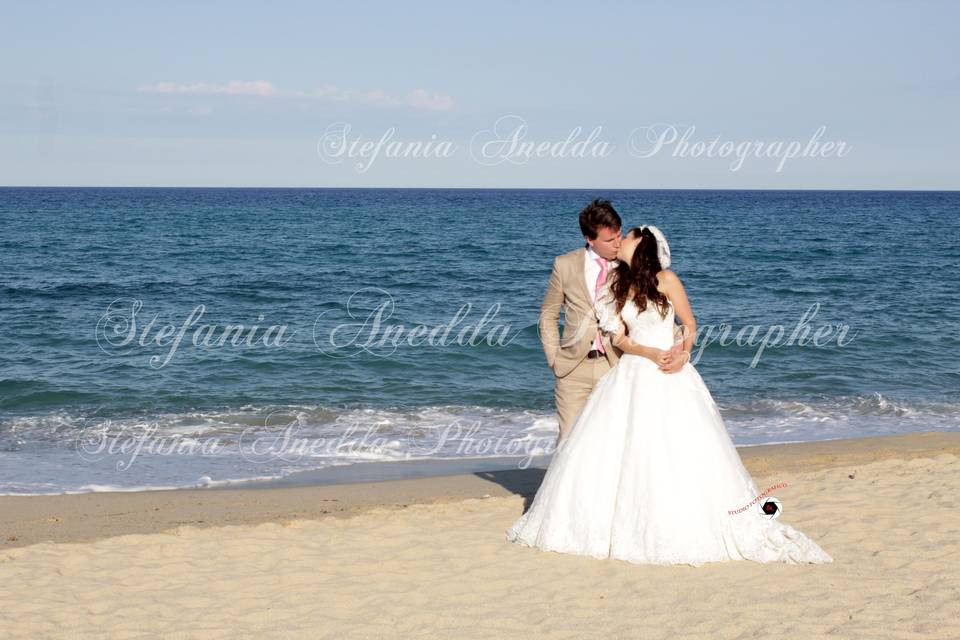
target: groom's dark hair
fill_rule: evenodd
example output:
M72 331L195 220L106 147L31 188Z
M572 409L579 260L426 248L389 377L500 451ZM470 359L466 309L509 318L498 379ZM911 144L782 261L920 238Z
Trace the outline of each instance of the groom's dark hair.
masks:
M593 240L597 238L599 228L604 226L619 230L622 226L622 222L620 217L609 201L602 199L595 199L586 206L579 214L579 223L583 235Z

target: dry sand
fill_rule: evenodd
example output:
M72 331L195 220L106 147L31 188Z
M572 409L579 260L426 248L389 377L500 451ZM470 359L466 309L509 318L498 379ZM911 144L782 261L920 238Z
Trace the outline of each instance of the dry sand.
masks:
M503 532L522 511L542 477L542 468L312 487L174 491L0 498L4 546L0 546L0 638L534 638L960 638L960 457L960 433L929 433L739 449L759 488L787 483L773 493L784 504L783 520L810 536L835 559L828 565L760 564L746 561L670 567L641 565L540 551L507 542Z

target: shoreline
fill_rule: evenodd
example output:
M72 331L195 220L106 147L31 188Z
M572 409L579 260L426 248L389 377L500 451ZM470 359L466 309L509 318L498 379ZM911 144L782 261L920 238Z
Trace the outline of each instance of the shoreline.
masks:
M353 517L372 509L402 510L412 505L456 502L465 500L518 495L532 499L544 476L549 457L534 458L527 468L518 468L520 457L476 459L474 471L462 472L463 459L358 464L296 473L281 479L204 488L46 495L0 496L2 550L45 542L82 543L121 535L159 533L186 526L203 528ZM960 456L960 432L920 432L904 434L781 444L741 446L736 449L753 478L847 467L853 475L859 466L890 459L931 458L944 453Z

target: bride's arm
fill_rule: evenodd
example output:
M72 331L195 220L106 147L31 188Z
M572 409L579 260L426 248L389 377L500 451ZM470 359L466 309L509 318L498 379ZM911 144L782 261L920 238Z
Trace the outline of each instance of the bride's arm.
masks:
M676 371L692 357L692 349L696 334L696 321L684 287L680 279L673 271L667 269L658 273L658 280L663 292L673 304L676 316L680 321L682 325L681 333L683 337L682 351L686 356L681 356L676 363L678 366L670 368Z

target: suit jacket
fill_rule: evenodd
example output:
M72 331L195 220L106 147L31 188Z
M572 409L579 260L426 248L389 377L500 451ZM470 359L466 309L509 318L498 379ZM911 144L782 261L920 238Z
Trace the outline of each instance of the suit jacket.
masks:
M590 292L584 271L586 248L582 247L555 258L551 275L541 308L539 323L540 337L548 363L557 377L565 377L586 357L591 348L599 326ZM616 365L622 352L611 344L610 336L603 335L603 343L610 365ZM564 311L564 329L561 337L558 325L562 307Z

